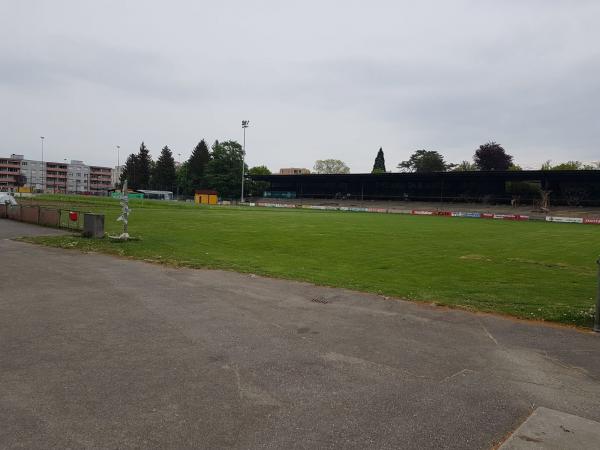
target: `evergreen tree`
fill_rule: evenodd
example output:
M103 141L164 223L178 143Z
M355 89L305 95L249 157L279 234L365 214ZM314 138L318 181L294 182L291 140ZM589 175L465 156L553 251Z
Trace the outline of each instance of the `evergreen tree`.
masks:
M205 186L204 182L206 167L210 160L211 156L207 144L203 138L195 147L187 163L187 174L189 178L189 182L193 189L199 189Z
M380 148L375 159L374 165L372 171L372 173L385 173L386 171L384 155L382 148L380 146Z
M222 143L216 141L212 148L212 157L206 167L205 177L206 187L217 191L220 197L227 199L239 198L241 191L242 163L243 159L243 150L241 145L235 141L226 141ZM244 170L247 174L248 167L244 164Z
M136 173L137 189L148 189L150 185L150 178L152 167L152 162L151 157L148 150L142 141L137 158Z
M120 181L121 187L126 179L128 182L128 188L133 189L138 189L137 169L138 165L137 159L137 155L132 153L128 157L120 177Z
M167 145L162 150L160 155L153 169L152 178L152 185L155 189L166 190L172 190L176 183L176 176L175 161L171 151Z

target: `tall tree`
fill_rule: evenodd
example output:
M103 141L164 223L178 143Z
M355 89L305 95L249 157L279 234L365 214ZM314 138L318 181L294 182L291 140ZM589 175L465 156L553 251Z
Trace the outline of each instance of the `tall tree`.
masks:
M252 180L247 183L248 188L247 191L249 196L255 197L262 196L264 192L268 187L270 183L263 181L256 181ZM265 165L251 167L248 171L249 176L251 177L254 175L269 175L272 173Z
M315 173L322 174L346 174L350 173L350 169L343 161L335 159L326 159L324 160L317 160L314 165L313 169Z
M190 179L190 183L194 190L204 187L204 180L206 167L211 157L208 147L204 139L202 139L196 146L192 152L188 161L188 175Z
M120 181L121 187L126 179L128 182L128 188L133 189L138 189L139 185L137 175L138 175L137 170L138 166L137 155L133 153L128 156L122 172L120 176Z
M167 145L162 150L160 155L153 169L152 178L152 185L155 189L166 190L172 190L176 183L176 176L175 161L171 151Z
M205 177L206 187L217 191L222 198L231 199L238 198L241 193L242 161L244 153L241 145L236 141L229 141L219 143L217 140L212 147L212 157L206 166ZM244 174L248 169L244 163Z
M513 157L506 153L505 149L499 144L493 141L487 143L480 146L476 151L473 159L475 163L480 170L508 170L512 163Z
M452 170L456 172L475 171L477 170L477 166L473 163L469 161L463 160L462 162L454 166Z
M380 148L375 159L372 171L372 173L385 173L386 171L384 153L381 147Z
M138 186L137 189L148 189L150 185L150 178L152 167L152 160L149 151L142 141L137 157L137 163L136 172L137 182Z
M192 196L194 193L194 189L191 183L191 178L189 175L189 162L183 162L177 170L176 179L176 185L180 194L186 196Z
M421 149L414 152L409 159L398 164L398 168L404 171L413 172L443 172L453 167L455 165L446 163L443 156L439 152Z

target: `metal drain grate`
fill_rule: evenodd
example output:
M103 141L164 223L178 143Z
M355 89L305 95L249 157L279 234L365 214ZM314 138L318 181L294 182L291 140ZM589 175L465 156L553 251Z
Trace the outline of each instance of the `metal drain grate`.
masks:
M310 301L317 303L324 304L328 304L329 302L327 298L320 296L318 296L314 298Z

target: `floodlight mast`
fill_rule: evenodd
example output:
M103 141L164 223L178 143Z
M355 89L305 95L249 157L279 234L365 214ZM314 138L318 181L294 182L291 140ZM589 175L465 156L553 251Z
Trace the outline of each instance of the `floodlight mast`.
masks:
M244 203L244 187L245 167L245 140L246 128L248 128L249 124L249 120L242 120L243 138L243 150L242 165L241 196L241 203Z
M45 173L44 152L44 141L45 137L44 136L40 136L41 142L41 156L42 162L41 183L41 187L43 194L45 191Z

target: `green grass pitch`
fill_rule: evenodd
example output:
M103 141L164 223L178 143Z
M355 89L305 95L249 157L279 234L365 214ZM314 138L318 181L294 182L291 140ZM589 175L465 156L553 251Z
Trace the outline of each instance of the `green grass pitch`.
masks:
M569 224L498 221L476 219L328 211L272 209L268 208L200 207L189 204L148 201L131 201L130 233L142 240L122 243L73 237L39 237L32 240L47 245L96 251L196 268L216 268L309 282L482 311L498 312L524 318L547 320L588 327L592 324L600 234L598 227ZM107 232L117 233L122 225L115 221L119 213L118 200L48 196L43 202L71 208L105 213Z

